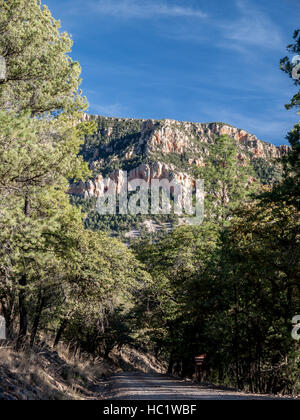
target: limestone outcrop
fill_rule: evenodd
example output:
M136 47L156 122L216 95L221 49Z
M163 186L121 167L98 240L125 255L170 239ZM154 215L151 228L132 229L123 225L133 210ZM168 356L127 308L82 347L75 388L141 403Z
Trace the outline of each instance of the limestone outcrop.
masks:
M259 140L256 136L245 131L222 123L202 123L182 122L171 120L142 120L96 117L85 115L85 120L93 118L98 122L98 130L92 138L87 140L83 150L83 156L88 162L94 177L89 181L71 185L69 193L87 198L100 196L110 186L110 182L114 182L119 192L125 181L123 171L127 171L128 182L134 179L141 179L149 182L153 179L162 179L175 180L186 188L194 182L191 173L192 168L205 166L205 160L209 154L209 148L219 136L228 135L237 142L238 149L237 160L244 165L250 160L257 163L262 162L266 165L272 166L276 160L288 152L288 146L277 146Z

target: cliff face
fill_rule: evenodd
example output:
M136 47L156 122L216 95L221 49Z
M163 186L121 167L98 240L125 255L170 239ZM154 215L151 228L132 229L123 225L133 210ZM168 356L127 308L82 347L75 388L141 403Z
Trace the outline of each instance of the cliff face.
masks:
M150 183L152 179L166 179L170 181L176 180L180 184L187 189L195 182L192 177L186 173L177 172L174 165L167 165L160 162L156 162L151 164L141 164L136 168L129 171L127 175L127 180L131 181L136 179L140 179ZM70 190L70 194L81 196L85 198L89 198L103 196L105 189L110 189L110 180L117 186L117 192L120 192L125 182L124 173L122 170L115 170L107 175L105 183L104 178L101 174L86 182L81 182L71 185Z
M154 179L175 179L184 185L191 183L192 178L191 174L194 167L205 166L205 160L209 153L209 148L220 135L227 135L236 140L238 147L237 159L241 161L250 160L262 182L272 182L280 171L275 161L288 151L288 146L277 147L272 144L261 141L256 136L245 131L222 123L211 123L205 124L175 121L171 120L143 120L91 117L98 122L98 130L94 135L87 138L82 151L84 158L88 161L94 177L89 182L72 185L70 189L71 194L87 198L102 195L104 190L103 177L107 177L116 183L120 188L124 182L122 170L128 171L128 180L137 179L143 179L147 181Z
M194 149L195 143L210 144L214 143L215 139L223 135L227 135L237 141L241 150L247 151L252 154L252 158L259 157L266 159L271 159L278 158L289 148L286 146L277 147L272 144L261 141L254 135L250 134L245 131L228 125L217 123L203 124L179 122L170 120L165 120L162 127L157 127L154 120L144 122L142 130L142 138L148 145L149 153L159 147L164 154L172 153L183 154L193 150L199 154L199 149Z

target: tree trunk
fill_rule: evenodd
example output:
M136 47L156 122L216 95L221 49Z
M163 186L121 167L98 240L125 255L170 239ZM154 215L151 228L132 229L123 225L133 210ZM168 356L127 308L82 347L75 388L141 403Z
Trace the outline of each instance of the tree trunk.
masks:
M16 350L19 351L23 347L26 342L28 325L27 317L26 300L26 295L25 288L27 285L27 276L25 272L19 281L20 290L19 291L19 332L16 345ZM24 212L25 216L29 218L31 213L29 193L27 193L25 197ZM25 271L25 267L24 270Z
M54 341L53 348L57 347L61 339L63 333L67 326L68 322L68 320L66 319L64 319L61 324Z
M25 273L21 278L19 282L19 286L21 287L19 291L19 319L20 317L19 324L19 332L16 345L16 350L18 351L23 347L26 342L28 325L27 316L27 311L25 302L25 298L26 294L24 288L26 287L27 283L27 278Z
M24 209L24 213L26 217L30 217L31 210L29 194L27 193L25 197Z
M8 339L12 339L13 337L13 325L12 320L13 308L14 302L8 303L7 306L3 300L1 300L1 302L2 312L5 319L6 327L6 336Z
M35 339L38 329L42 312L44 308L46 299L45 300L45 296L42 296L40 295L39 303L37 311L35 316L33 325L31 333L30 343L30 347L32 348L34 344Z
M173 372L174 362L173 351L171 351L170 357L169 361L167 374L171 375Z
M104 356L104 360L107 360L109 357L110 352L112 351L112 347L110 346L106 346L105 349Z
M234 340L234 344L235 364L235 368L236 384L237 388L241 388L240 377L239 370L240 372L239 359L239 329L238 308L238 296L237 287L235 284L234 289L235 301L234 322L235 327Z

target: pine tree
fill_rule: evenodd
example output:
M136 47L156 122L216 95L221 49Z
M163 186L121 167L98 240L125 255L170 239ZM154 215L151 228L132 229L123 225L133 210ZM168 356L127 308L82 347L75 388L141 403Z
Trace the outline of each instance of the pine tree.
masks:
M235 140L227 136L222 136L216 140L215 144L210 148L209 155L205 163L205 167L200 169L199 174L204 180L205 196L205 215L206 219L213 220L222 226L228 225L230 217L232 217L232 211L238 207L240 203L244 202L253 190L253 187L250 182L250 176L254 173L246 159L241 161L238 158L238 153L237 144Z
M287 155L283 157L282 161L284 172L283 182L281 183L273 189L272 194L266 194L264 199L268 200L295 205L299 212L300 206L299 194L300 188L300 166L299 162L300 148L300 123L298 122L288 134L286 138L290 142L291 149ZM289 77L293 79L293 83L297 88L300 84L300 78L295 78L295 65L290 58L286 56L281 61L281 68ZM289 53L296 55L300 55L300 30L296 30L293 37L294 43L289 45L287 48ZM298 110L298 115L300 112L300 89L293 97L290 102L286 107L289 110L294 109Z
M80 70L78 63L73 63L68 54L71 48L72 42L68 35L59 31L59 23L54 20L46 7L41 8L41 1L8 0L0 2L0 55L5 58L6 70L6 77L0 81L0 188L2 207L2 220L11 236L2 236L2 243L5 249L10 246L12 236L19 239L15 243L17 256L13 276L18 279L20 326L17 347L19 348L27 337L28 323L27 306L31 265L43 255L47 258L45 252L45 228L54 229L57 224L57 214L53 213L54 208L59 215L68 205L68 200L64 197L67 190L69 178L80 178L88 174L87 167L77 155L83 138L80 122L80 113L86 106L86 102L78 91Z
M71 50L72 40L68 34L60 31L60 22L55 20L46 6L41 6L41 0L0 0L0 56L4 57L6 64L6 76L4 80L0 80L0 109L5 109L30 112L34 115L46 112L65 112L69 114L86 108L86 101L78 90L81 69L78 63L72 61L68 54Z

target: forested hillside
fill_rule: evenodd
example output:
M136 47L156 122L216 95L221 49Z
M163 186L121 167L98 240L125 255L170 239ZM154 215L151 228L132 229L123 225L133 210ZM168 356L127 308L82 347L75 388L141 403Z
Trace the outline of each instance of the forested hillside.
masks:
M96 132L86 137L80 153L89 166L92 176L87 182L72 183L70 191L72 204L80 205L85 214L85 227L95 230L104 230L124 241L133 240L146 237L151 238L161 237L180 224L180 220L173 214L166 216L158 215L151 217L144 215L133 217L99 215L96 210L96 200L99 196L103 179L108 177L118 184L122 182L122 171L127 171L129 179L140 179L150 182L154 179L174 179L186 186L191 185L194 179L202 178L208 181L206 169L218 137L227 135L235 149L235 155L236 165L248 167L249 182L253 184L272 185L280 181L282 174L282 165L279 160L288 152L288 146L277 147L272 144L261 141L253 135L224 123L214 123L206 124L182 122L167 120L158 121L154 120L138 120L102 117L85 115L85 119L95 123L97 128Z
M296 334L292 337L292 319L300 314L299 249L299 155L300 123L296 124L286 136L291 146L280 148L261 142L254 136L225 124L197 124L168 121L117 120L98 117L86 118L87 101L79 90L81 66L70 58L72 40L41 2L33 0L0 0L0 56L5 58L6 73L0 80L0 311L6 322L6 339L1 343L21 354L32 354L46 342L56 349L61 342L73 353L84 353L88 359L106 361L124 346L149 354L168 366L168 373L195 378L194 356L206 353L202 379L213 384L232 386L254 392L300 394L300 349ZM129 246L113 236L136 225L136 216L109 217L100 221L85 213L92 212L96 197L88 193L96 176L104 176L113 171L139 169L164 171L163 165L179 178L182 174L205 179L205 216L202 226L177 226L177 219L170 215L153 222L165 224L165 232L140 238ZM296 30L290 52L300 54L300 32ZM300 112L300 95L299 90L286 107ZM281 69L291 76L293 66L287 56L281 63ZM69 199L73 187L78 197ZM298 90L300 81L293 80Z

